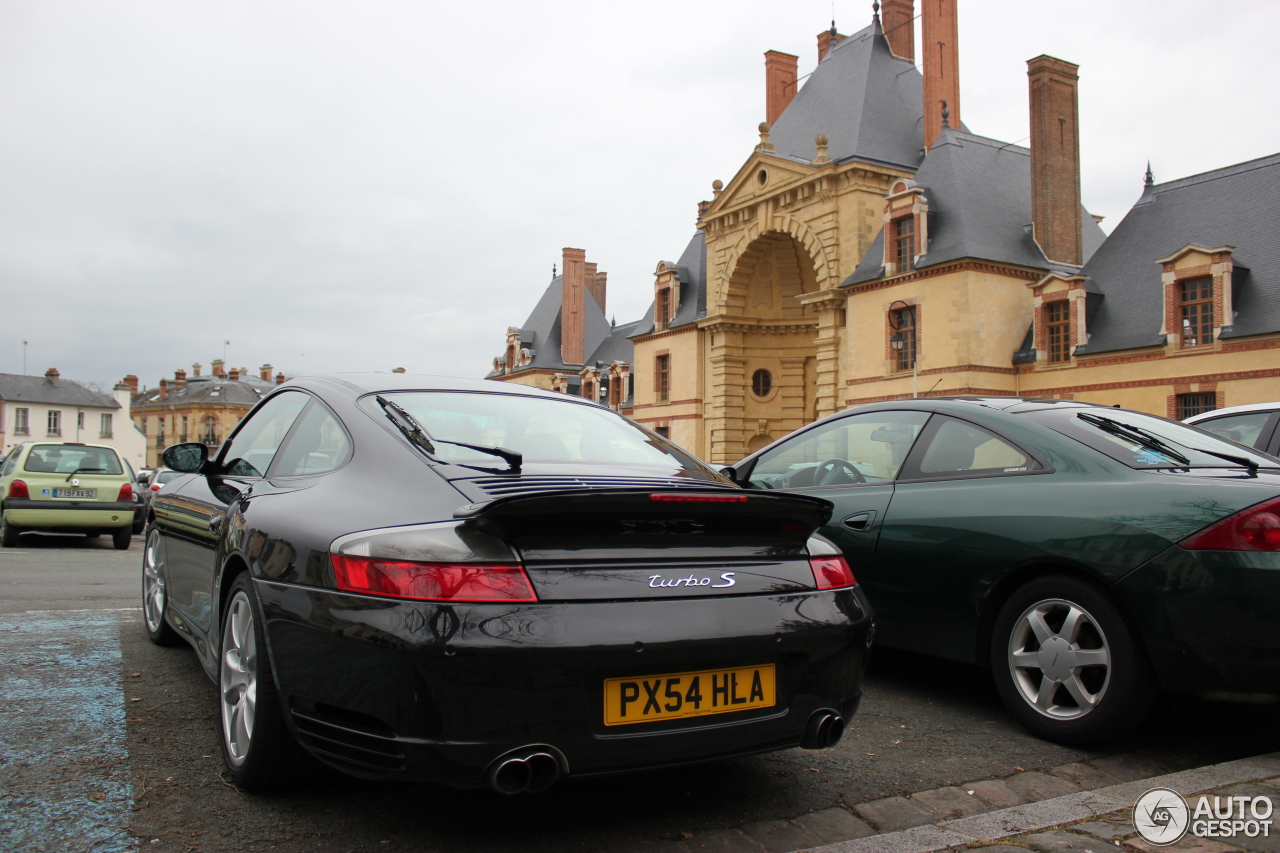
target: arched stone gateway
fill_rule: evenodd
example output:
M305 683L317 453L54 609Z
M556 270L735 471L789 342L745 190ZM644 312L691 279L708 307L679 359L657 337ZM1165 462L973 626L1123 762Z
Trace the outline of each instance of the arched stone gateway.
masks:
M768 231L750 239L734 259L715 301L720 310L703 327L709 337L711 374L708 422L711 460L729 463L818 417L817 377L819 316L806 302L819 294L819 265L801 240L783 231Z

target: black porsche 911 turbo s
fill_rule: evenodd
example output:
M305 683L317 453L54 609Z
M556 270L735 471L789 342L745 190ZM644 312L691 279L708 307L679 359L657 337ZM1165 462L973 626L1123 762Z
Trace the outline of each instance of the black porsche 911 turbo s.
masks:
M279 387L256 406L212 457L201 443L166 449L165 465L188 473L157 493L148 512L143 578L144 623L150 639L161 645L187 640L219 688L223 753L231 780L249 789L287 785L308 761L299 748L354 776L488 786L504 793L542 790L555 781L786 749L834 746L859 701L872 630L871 613L850 568L832 544L812 534L830 518L831 503L814 497L745 492L666 440L591 402L523 386L398 374L363 374L299 379Z

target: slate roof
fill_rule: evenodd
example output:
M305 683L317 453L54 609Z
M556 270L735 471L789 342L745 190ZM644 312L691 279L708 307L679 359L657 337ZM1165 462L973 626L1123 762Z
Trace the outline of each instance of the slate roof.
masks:
M679 259L674 262L666 261L668 267L675 267L681 285L679 301L675 314L668 328L674 328L694 322L706 316L707 310L706 262L707 257L705 235L702 231L697 231L686 246ZM652 304L643 319L639 322L632 336L647 334L654 332L654 308Z
M815 137L821 133L829 138L828 156L838 161L853 157L915 168L923 159L923 77L912 62L894 57L877 21L870 26L839 42L813 71L771 128L770 140L779 155L810 161L816 156Z
M1089 323L1090 341L1075 352L1089 354L1165 344L1161 334L1163 302L1160 265L1155 259L1168 257L1191 243L1210 248L1226 245L1235 246L1233 293L1235 323L1221 332L1223 339L1280 331L1280 153L1147 188L1144 193L1083 270L1103 296Z
M206 376L187 377L185 386L176 388L170 383L165 399L159 399L158 387L132 396L131 401L132 409L164 409L195 405L210 405L253 406L275 386L273 382L267 382L252 376L233 381L226 377Z
M1035 268L1077 273L1077 269L1050 263L1032 237L1030 150L952 128L944 128L913 179L924 188L929 204L927 253L914 265L917 269L963 258L974 258ZM864 257L842 287L883 277L883 227ZM1083 206L1081 210L1083 246L1086 261L1098 250L1107 236Z
M94 391L73 380L61 378L55 383L43 376L32 376L13 374L0 374L0 398L7 402L18 403L24 402L56 405L79 406L117 409L121 406L113 397Z
M533 368L542 368L577 373L584 365L566 365L561 359L561 310L563 291L563 276L556 276L551 281L531 313L521 327L520 344L534 351L531 362L516 369L514 373ZM588 364L594 363L593 354L611 333L612 327L588 290L585 289L584 346ZM487 376L496 376L502 373L491 371Z

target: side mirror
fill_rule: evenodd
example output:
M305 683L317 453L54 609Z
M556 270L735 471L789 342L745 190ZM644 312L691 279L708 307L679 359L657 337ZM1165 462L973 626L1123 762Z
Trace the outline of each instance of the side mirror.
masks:
M195 473L201 471L208 461L208 447L201 443L183 443L166 448L161 456L165 466L179 472L188 473Z

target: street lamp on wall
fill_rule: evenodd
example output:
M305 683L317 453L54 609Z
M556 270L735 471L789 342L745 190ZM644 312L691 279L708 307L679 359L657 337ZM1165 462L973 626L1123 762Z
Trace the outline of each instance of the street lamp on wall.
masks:
M914 320L915 308L903 301L899 300L890 305L888 311L889 324L894 331L889 340L891 348L900 353L908 348L908 335L902 328L905 317L910 317L913 330L915 325ZM911 361L913 376L913 398L918 397L918 362L917 353L911 352Z

